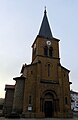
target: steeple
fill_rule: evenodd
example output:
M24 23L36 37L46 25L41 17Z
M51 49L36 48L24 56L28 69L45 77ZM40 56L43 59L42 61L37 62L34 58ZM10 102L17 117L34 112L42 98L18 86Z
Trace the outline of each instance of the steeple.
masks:
M52 34L49 24L47 16L46 7L44 11L44 16L42 22L39 32L39 34L37 35L45 37L46 38L52 38L53 37Z

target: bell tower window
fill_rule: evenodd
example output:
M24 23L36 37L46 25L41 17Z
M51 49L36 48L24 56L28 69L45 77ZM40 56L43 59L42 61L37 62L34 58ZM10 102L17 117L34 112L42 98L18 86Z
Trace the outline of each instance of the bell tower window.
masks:
M33 49L33 55L37 54L36 53L36 44L34 44Z
M47 56L48 56L48 47L46 45L44 48L44 55Z
M49 56L52 57L53 49L51 46L49 49Z
M36 52L36 49L33 49L33 53L35 56Z
M45 46L44 49L44 55L50 57L52 57L53 53L53 48L51 47Z

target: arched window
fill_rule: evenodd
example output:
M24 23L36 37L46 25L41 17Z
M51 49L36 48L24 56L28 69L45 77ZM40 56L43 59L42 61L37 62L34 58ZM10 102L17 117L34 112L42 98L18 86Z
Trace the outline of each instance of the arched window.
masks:
M48 56L48 47L46 45L44 48L44 55L47 56Z
M66 96L65 99L65 104L68 104L68 101Z
M31 96L29 96L29 104L31 104Z
M36 54L36 48L33 48L33 54Z
M51 46L49 49L49 56L52 57L53 53L53 48Z
M50 76L50 64L48 64L48 76Z

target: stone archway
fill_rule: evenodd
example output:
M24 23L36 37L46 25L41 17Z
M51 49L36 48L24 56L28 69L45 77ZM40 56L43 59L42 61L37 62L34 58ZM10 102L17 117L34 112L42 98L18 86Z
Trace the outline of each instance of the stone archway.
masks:
M50 118L55 117L54 115L55 111L57 114L57 110L59 105L57 104L59 104L56 93L54 91L49 90L45 91L42 95L41 102L41 105L42 113L43 111L46 118Z

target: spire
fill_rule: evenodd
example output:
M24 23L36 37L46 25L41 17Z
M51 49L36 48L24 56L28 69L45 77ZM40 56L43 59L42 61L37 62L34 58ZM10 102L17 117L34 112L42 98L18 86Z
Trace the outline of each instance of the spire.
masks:
M52 34L49 24L47 16L46 8L45 6L44 15L41 26L39 31L39 35L47 38L52 38L53 37Z

